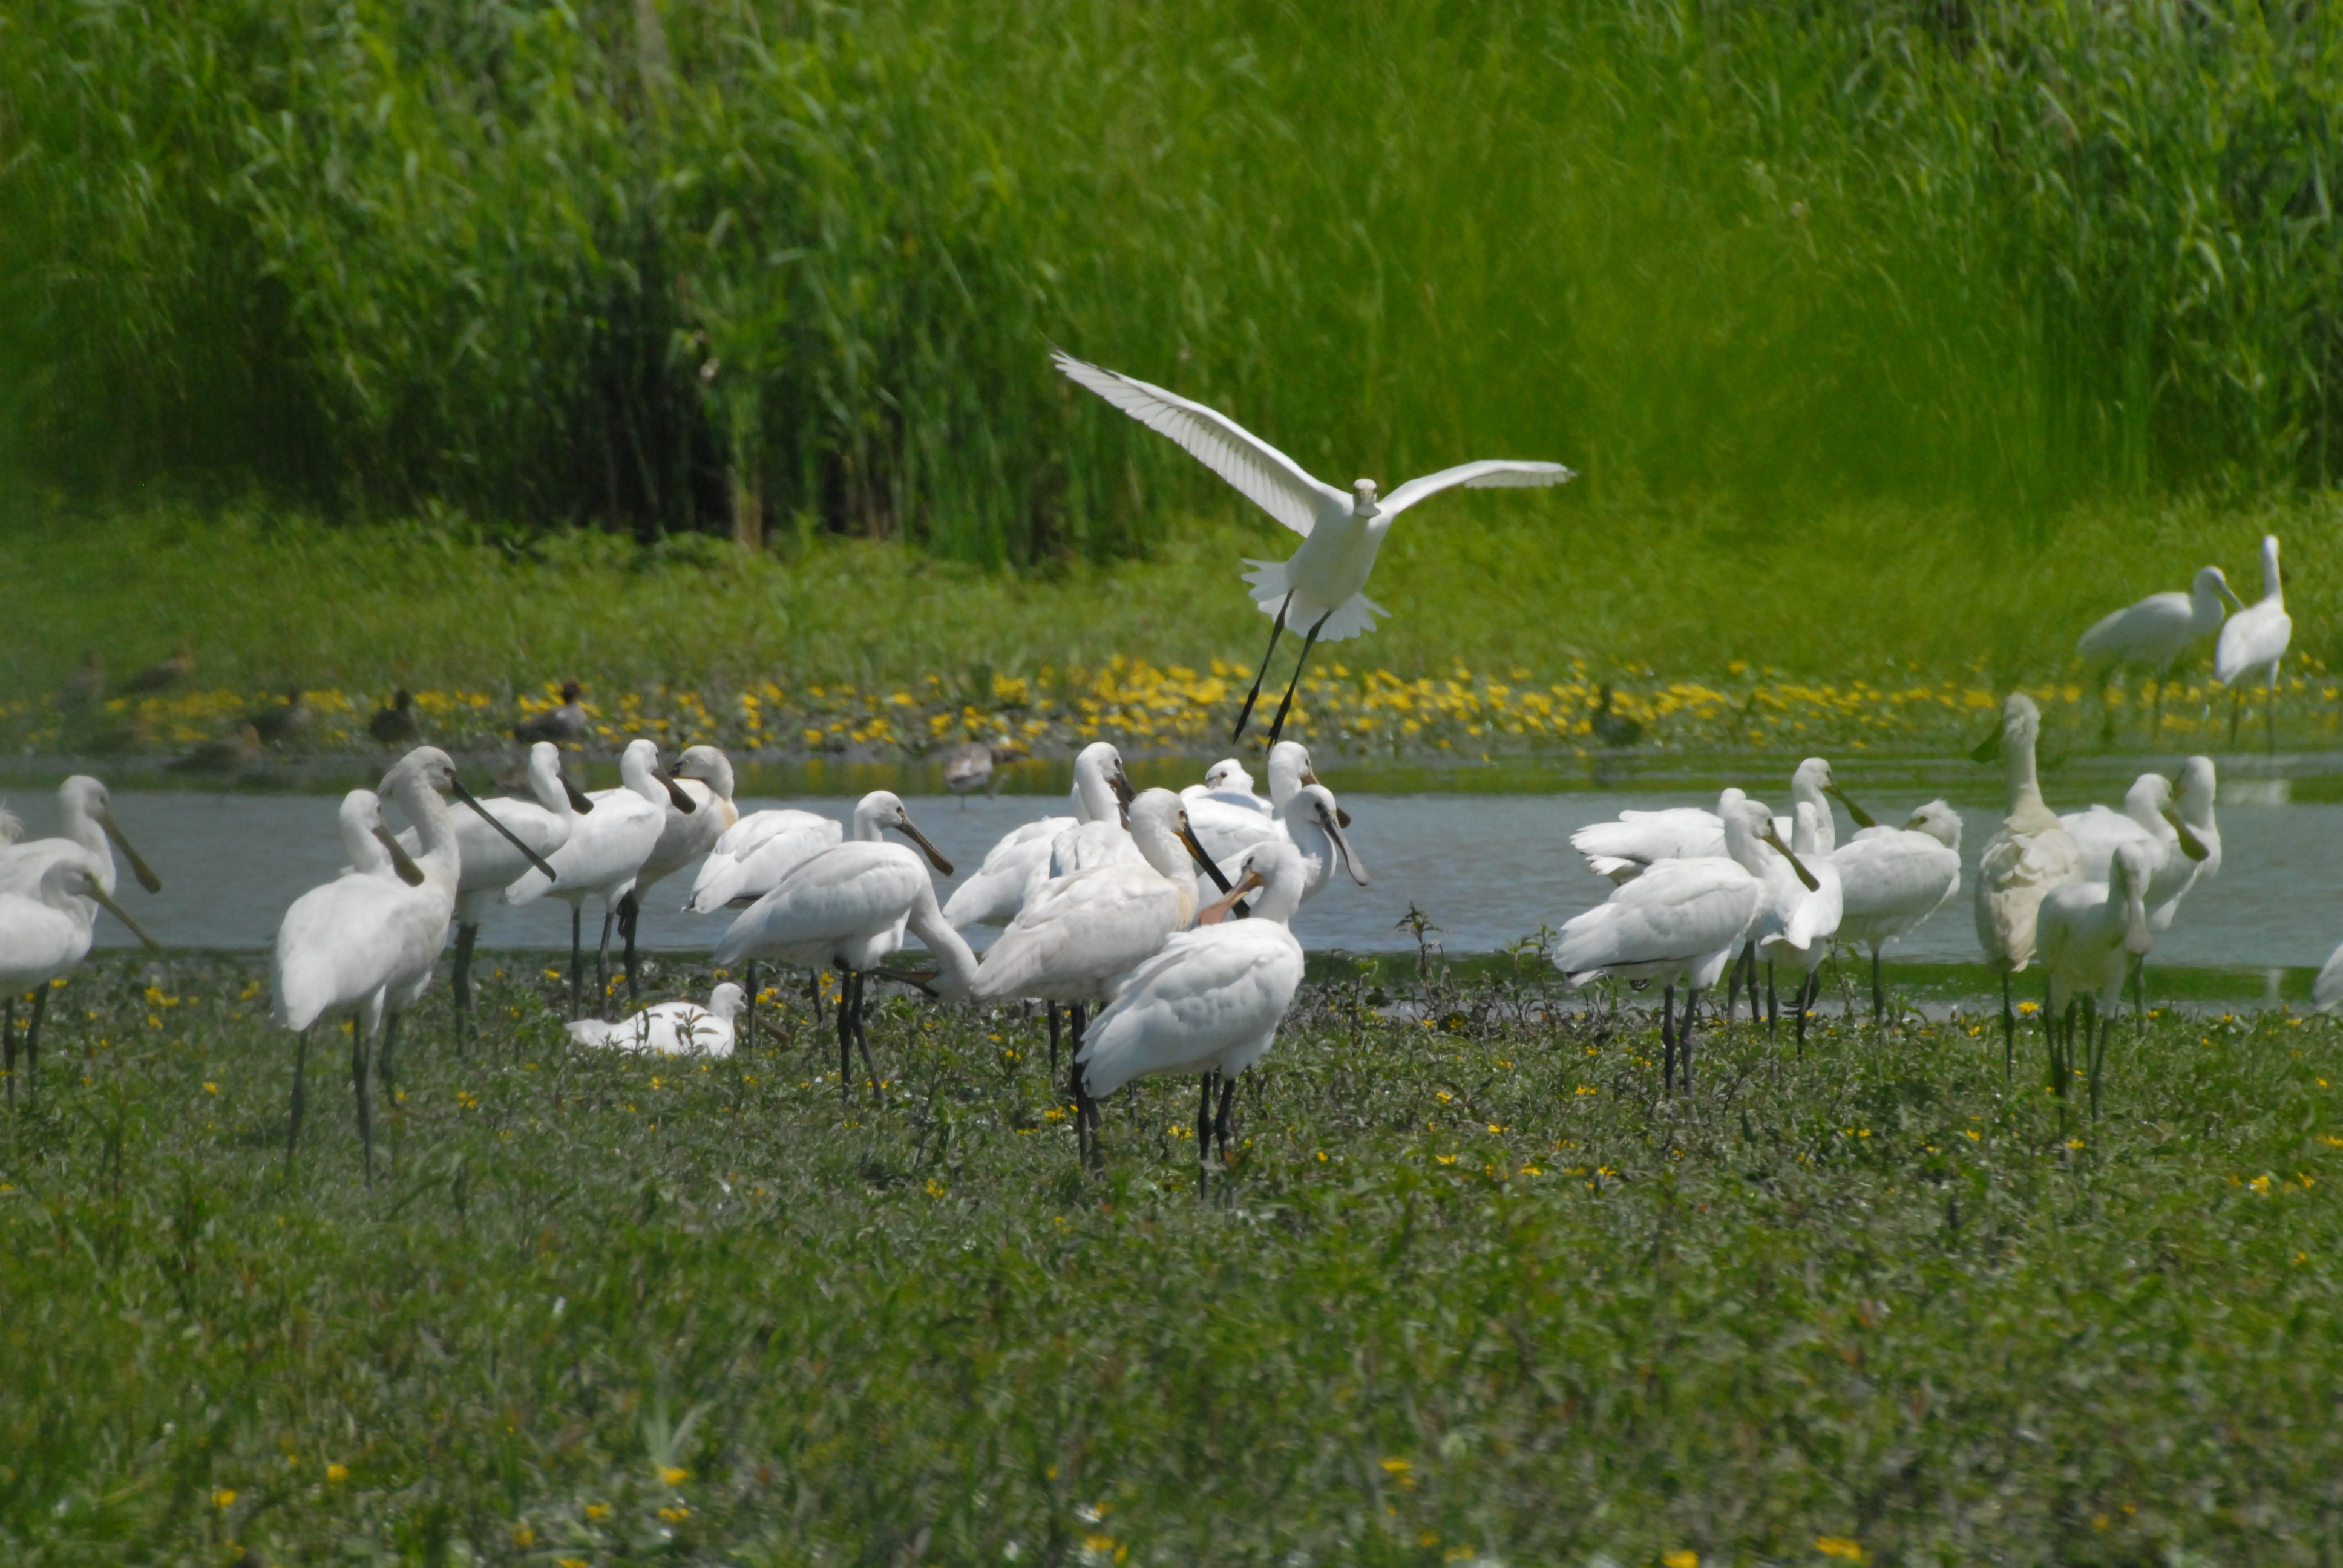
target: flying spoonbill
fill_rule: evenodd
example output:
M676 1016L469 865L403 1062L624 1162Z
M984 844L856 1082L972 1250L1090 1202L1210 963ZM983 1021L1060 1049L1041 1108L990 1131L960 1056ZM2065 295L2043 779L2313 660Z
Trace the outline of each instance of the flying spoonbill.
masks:
M1289 622L1307 628L1303 650L1269 733L1272 743L1279 738L1310 650L1317 640L1339 641L1365 633L1385 611L1363 594L1384 535L1398 515L1421 500L1453 487L1520 487L1561 485L1576 476L1560 463L1493 458L1472 462L1406 481L1378 500L1375 482L1359 478L1349 494L1315 479L1290 457L1217 411L1134 378L1053 350L1052 359L1061 373L1176 443L1304 541L1285 561L1248 561L1252 597L1274 623L1260 670L1231 734L1239 739L1256 702L1277 641Z
M1292 845L1274 839L1248 851L1237 886L1199 914L1198 928L1172 936L1155 954L1121 981L1114 1000L1083 1031L1076 1055L1076 1073L1086 1100L1101 1099L1141 1075L1201 1074L1202 1090L1196 1130L1200 1197L1207 1194L1207 1148L1216 1133L1224 1160L1231 1142L1230 1115L1237 1077L1266 1054L1304 976L1304 952L1288 925L1300 902L1303 869ZM1251 919L1232 921L1222 919L1240 899L1261 890ZM1223 1082L1215 1119L1212 1091L1216 1077Z
M2267 668L2266 719L2269 750L2275 751L2275 686L2278 668L2290 643L2291 620L2285 608L2278 539L2275 535L2265 535L2261 545L2265 596L2254 605L2240 609L2223 625L2216 646L2215 678L2232 690L2231 747L2236 745L2240 698L2237 682L2252 670Z

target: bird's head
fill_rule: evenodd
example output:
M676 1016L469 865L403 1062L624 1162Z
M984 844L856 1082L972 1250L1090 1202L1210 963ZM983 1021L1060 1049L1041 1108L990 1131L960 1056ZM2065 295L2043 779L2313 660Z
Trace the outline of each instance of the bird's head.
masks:
M1376 499L1376 485L1372 479L1361 478L1354 482L1354 517L1362 520L1371 519L1382 514Z

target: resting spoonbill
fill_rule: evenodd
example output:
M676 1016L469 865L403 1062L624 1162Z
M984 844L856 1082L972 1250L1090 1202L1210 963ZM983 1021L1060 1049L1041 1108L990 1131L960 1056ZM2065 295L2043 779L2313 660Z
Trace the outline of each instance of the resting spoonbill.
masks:
M1254 793L1253 779L1239 759L1232 758L1221 759L1207 769L1201 784L1187 786L1180 791L1182 800L1191 804L1203 799L1265 816L1275 803Z
M114 854L118 849L141 886L150 893L159 892L162 885L156 874L130 844L112 812L109 791L101 779L80 774L67 778L58 789L61 835L0 846L0 890L33 894L52 862L86 859L101 889L110 896L118 890Z
M860 1048L874 1094L883 1093L861 1022L866 973L902 946L907 929L934 952L944 971L943 995L965 996L978 971L974 955L941 916L926 865L910 849L882 840L890 828L910 839L940 874L951 875L951 863L919 831L898 796L884 790L869 793L857 805L850 839L809 857L735 920L716 949L715 960L721 967L762 958L817 972L834 968L840 974L841 994L838 1011L841 1098L850 1098L853 1050Z
M1726 854L1719 814L1701 806L1647 810L1624 810L1614 820L1588 824L1572 832L1570 842L1594 872L1616 883L1631 879L1658 860L1681 858L1715 858ZM1874 819L1836 783L1828 759L1815 756L1803 760L1793 773L1790 790L1793 814L1800 802L1812 805L1820 814L1821 849L1825 854L1835 847L1835 822L1829 809L1832 799L1844 805L1858 828L1875 826ZM1773 819L1775 836L1788 840L1795 831L1795 814Z
M1664 1079L1669 1087L1692 1088L1692 1027L1701 992L1714 988L1731 959L1755 932L1769 910L1766 857L1779 855L1804 872L1792 849L1780 839L1767 808L1730 789L1720 797L1718 813L1723 828L1724 855L1665 859L1616 889L1605 902L1566 921L1553 950L1553 961L1574 987L1604 976L1664 982ZM1680 1028L1672 1018L1674 988L1681 982L1688 987L1687 1005Z
M705 1009L686 1000L658 1003L618 1023L590 1019L567 1023L568 1035L580 1044L648 1054L728 1059L735 1050L735 1020L747 1005L742 986L727 981L714 987Z
M637 963L637 936L642 899L661 880L707 856L740 818L734 801L735 774L728 757L719 748L698 744L684 749L671 776L672 789L689 803L679 806L672 797L664 803L661 836L638 873L635 884L619 901L618 930L624 945L623 960L632 1000Z
M2081 875L2081 852L2072 835L2043 801L2036 777L2036 752L2041 716L2034 701L2021 692L2006 697L1998 728L1970 754L1976 761L2003 761L2008 804L2006 819L1981 852L1975 898L1976 929L1988 963L2001 974L2004 1009L2006 1072L2013 1069L2016 1019L2009 976L2025 970L2036 955L2036 911L2048 891Z
M2037 916L2037 947L2046 975L2047 1004L2046 1028L2051 1041L2051 1087L2063 1099L2075 1070L2073 1008L2081 1000L2092 1116L2097 1118L2103 1054L2132 960L2144 958L2153 946L2144 898L2152 869L2147 848L2137 839L2122 842L2113 851L2106 880L2072 880L2052 890L2043 900Z
M1841 881L1842 910L1836 940L1871 949L1875 1023L1884 1020L1885 1002L1881 974L1881 949L1915 930L1960 890L1962 819L1946 801L1937 799L1916 809L1902 828L1872 827L1859 830L1849 843L1836 849L1830 857Z
M1101 1099L1141 1076L1196 1073L1202 1084L1196 1131L1200 1197L1207 1194L1207 1148L1216 1133L1224 1160L1231 1146L1231 1111L1237 1077L1264 1056L1292 1001L1304 973L1304 952L1288 925L1300 902L1303 869L1292 845L1272 839L1249 850L1235 888L1199 913L1198 928L1172 936L1157 952L1120 982L1114 1000L1082 1032L1076 1055L1076 1074L1086 1100ZM1242 897L1260 890L1251 919L1232 921L1221 919ZM1223 1082L1215 1117L1212 1090L1216 1077Z
M2254 605L2240 609L2223 625L2216 647L2214 678L2232 690L2231 747L2236 746L2240 699L2238 678L2258 668L2267 670L2266 719L2269 750L2275 751L2275 686L2278 668L2290 643L2291 620L2285 608L2278 539L2275 535L2266 535L2261 544L2265 596Z
M568 839L548 859L552 871L528 870L507 888L503 898L509 906L523 907L548 894L569 904L572 914L571 1012L582 1011L581 910L588 897L600 900L604 913L598 959L598 997L608 996L608 962L612 927L618 903L634 886L641 868L656 848L664 830L669 807L688 814L698 806L666 776L654 742L640 738L629 742L620 756L621 788L590 793L591 813L575 822Z
M2154 670L2157 678L2150 742L2159 730L2164 682L2174 661L2189 645L2218 629L2224 620L2225 604L2239 604L2219 567L2207 566L2197 573L2189 592L2168 591L2153 594L2101 619L2078 638L2077 652L2086 658L2107 660L2101 686L2119 665L2135 665ZM2113 731L2113 711L2106 709L2107 729Z
M1112 824L1119 832L1121 804L1132 795L1118 749L1103 741L1086 745L1077 755L1073 765L1072 815L1041 819L1011 830L993 846L978 869L954 891L944 906L944 918L956 928L972 925L1006 926L1021 907L1029 885L1050 875L1052 852L1060 835L1093 821Z
M1290 622L1307 628L1303 649L1270 731L1272 743L1279 738L1311 648L1319 640L1339 641L1368 632L1385 611L1363 594L1382 540L1396 517L1413 504L1452 487L1521 487L1561 485L1576 476L1561 463L1495 459L1472 462L1406 481L1378 500L1375 482L1359 478L1348 494L1310 476L1293 460L1217 411L1147 383L1053 350L1052 360L1064 375L1177 444L1277 520L1302 537L1302 546L1286 561L1248 561L1252 597L1274 622L1262 666L1231 734L1240 738L1257 699L1279 637Z
M0 995L5 995L5 1067L9 1100L15 1100L16 1042L14 1027L15 998L29 990L34 995L25 1043L27 1076L37 1095L39 1036L52 984L78 969L91 947L94 915L99 908L116 916L150 950L160 951L160 945L116 904L103 884L99 859L84 852L46 859L29 892L14 890L0 891Z
M563 778L559 749L548 741L533 743L527 763L527 778L533 799L492 798L480 802L480 810L452 819L459 854L453 982L459 1044L469 1035L471 1004L469 974L478 928L489 904L540 862L546 862L566 844L577 822L594 809L593 802ZM397 836L402 848L411 856L422 851L419 829L412 826ZM353 859L353 868L366 869L362 862Z
M976 1000L1029 997L1050 1004L1051 1082L1058 1072L1058 1005L1071 1008L1073 1038L1082 1037L1088 1007L1111 1000L1116 981L1154 954L1173 933L1192 925L1200 900L1195 865L1204 859L1179 798L1159 788L1141 792L1130 806L1131 831L1144 864L1101 866L1041 883L983 959L969 994ZM1087 1136L1089 1119L1077 1080L1078 1131Z
M1775 1022L1771 1007L1774 967L1781 964L1797 974L1795 1040L1802 1053L1809 1010L1818 995L1818 971L1840 924L1844 894L1825 832L1826 814L1810 802L1799 801L1795 809L1796 829L1791 842L1795 863L1785 858L1763 859L1773 918L1757 940L1758 950L1768 965L1769 1032Z

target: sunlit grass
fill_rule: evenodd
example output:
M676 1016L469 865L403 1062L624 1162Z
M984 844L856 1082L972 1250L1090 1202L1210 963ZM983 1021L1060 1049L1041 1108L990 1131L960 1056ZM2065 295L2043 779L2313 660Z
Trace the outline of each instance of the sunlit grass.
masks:
M1970 1017L1876 1033L1822 1019L1803 1058L1746 1032L1703 1038L1694 1101L1661 1098L1649 1022L1508 973L1462 985L1441 972L1312 990L1239 1109L1238 1161L1212 1205L1194 1199L1193 1087L1163 1082L1106 1107L1104 1175L1083 1181L1047 1088L1039 1018L884 1001L872 1028L890 1100L840 1108L833 1043L793 993L767 993L768 1039L728 1063L653 1062L569 1050L550 1012L563 988L531 963L483 974L481 1040L459 1058L438 1000L404 1031L376 1187L363 1187L337 1038L314 1049L306 1148L289 1180L281 1149L292 1042L266 1027L261 971L234 960L104 963L55 993L39 1104L0 1119L0 1241L9 1261L0 1332L0 1422L25 1434L0 1463L0 1540L28 1564L137 1556L638 1561L659 1555L791 1562L1345 1562L1795 1560L2317 1560L2343 1451L2335 1422L2343 1109L2333 1027L2278 1012L2159 1020L2143 1041L2119 1031L2101 1121L2046 1091L2033 1024L2006 1083L1996 1023ZM676 968L653 982L700 993L712 976Z

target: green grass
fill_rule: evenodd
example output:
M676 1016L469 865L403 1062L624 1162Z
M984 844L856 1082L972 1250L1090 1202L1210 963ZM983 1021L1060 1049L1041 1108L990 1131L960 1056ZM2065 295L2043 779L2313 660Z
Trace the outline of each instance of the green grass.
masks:
M262 976L237 960L99 963L57 994L39 1102L1 1124L0 1540L11 1562L1001 1563L1823 1563L1856 1550L1875 1563L2333 1563L2343 1524L2338 1282L2343 1268L2343 1096L2332 1026L2274 1015L2160 1022L2114 1050L2101 1121L2046 1093L2030 1030L2011 1085L1994 1031L1957 1022L1857 1034L1825 1026L1803 1057L1745 1034L1705 1040L1692 1101L1657 1095L1653 1033L1503 976L1385 995L1337 983L1309 991L1240 1109L1242 1159L1212 1204L1195 1200L1192 1089L1167 1082L1107 1106L1105 1174L1085 1181L1044 1088L1036 1021L884 1002L872 1027L890 1099L841 1114L826 1039L793 1002L779 1039L708 1070L577 1054L548 1012L559 987L529 968L488 980L485 1039L459 1060L437 1000L407 1030L380 1180L363 1186L337 1042L314 1052L310 1129L293 1180L281 1153L291 1042L266 1026ZM1420 1001L1438 1027L1383 1019L1383 1000Z
M1216 657L1250 671L1267 632L1239 579L1239 557L1291 553L1291 534L1230 512L1163 525L1163 542L1148 559L1029 573L979 570L891 544L837 542L748 558L702 540L643 548L607 535L564 531L512 546L457 522L340 528L268 510L96 510L29 501L0 519L0 568L16 611L0 630L0 699L45 696L93 649L118 678L189 641L200 688L256 694L291 683L386 694L390 686L527 691L573 675L602 689L719 690L753 681L851 681L867 689L1101 666L1116 655L1204 668ZM1319 661L1415 676L1521 668L1551 679L1575 665L1634 690L1677 678L1720 678L1736 663L1815 681L1954 679L1989 686L2083 675L2072 643L2101 614L2217 561L2248 599L2258 596L2258 539L2267 528L2286 537L2295 652L2325 666L2343 661L2335 629L2343 562L2316 544L2338 524L2331 497L2289 506L2077 508L2038 545L1957 512L1850 506L1773 522L1763 546L1746 544L1747 519L1675 508L1602 507L1569 496L1545 503L1472 495L1414 512L1392 533L1369 590L1393 616L1366 639L1328 647Z
M101 496L173 477L380 517L432 498L501 518L725 531L738 504L777 533L905 537L961 559L1123 555L1211 487L1163 444L1053 377L1045 339L1222 405L1337 483L1502 452L1571 461L1600 500L1716 503L1753 514L1750 548L1779 537L1775 513L1851 499L1970 503L2039 521L2079 494L2332 481L2341 455L2332 123L2343 104L2343 41L2328 9L2216 0L2178 9L1896 0L1792 8L1663 0L1402 0L1366 11L1300 0L950 0L840 6L786 0L588 0L572 6L236 1L190 8L25 0L0 34L0 433L25 472Z

